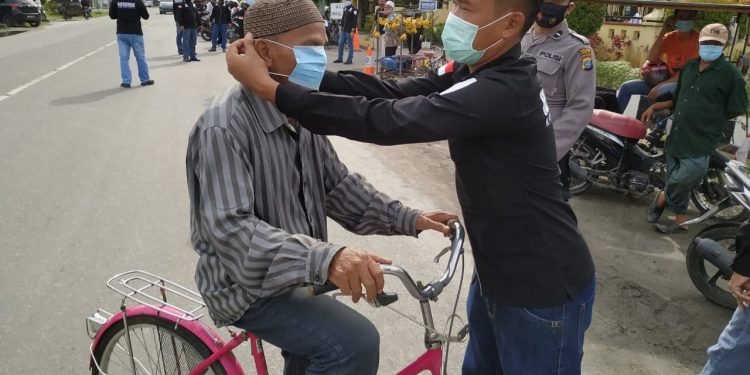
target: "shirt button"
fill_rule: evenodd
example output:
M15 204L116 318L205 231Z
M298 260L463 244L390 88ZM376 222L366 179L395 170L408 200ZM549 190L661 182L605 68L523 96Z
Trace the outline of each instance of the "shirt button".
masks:
M320 282L321 280L321 279L320 275L318 275L316 274L314 279L316 282Z

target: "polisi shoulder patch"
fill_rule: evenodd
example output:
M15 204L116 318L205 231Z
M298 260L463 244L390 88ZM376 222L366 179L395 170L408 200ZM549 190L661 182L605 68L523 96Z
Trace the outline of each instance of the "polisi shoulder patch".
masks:
M590 47L585 47L580 49L579 49L578 53L581 55L582 61L582 70L587 71L588 71L592 70L594 66L593 61L592 52Z

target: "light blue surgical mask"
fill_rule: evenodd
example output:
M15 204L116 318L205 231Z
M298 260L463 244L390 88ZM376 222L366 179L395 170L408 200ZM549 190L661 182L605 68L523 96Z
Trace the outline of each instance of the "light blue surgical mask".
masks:
M699 45L699 54L702 60L708 62L712 62L718 59L723 54L723 50L724 46L720 45Z
M468 22L455 15L451 12L446 21L442 35L442 39L448 59L452 59L459 63L470 64L474 64L484 56L485 52L499 43L505 38L502 38L483 50L478 51L473 48L473 44L479 30L495 24L509 15L509 13L481 27Z
M327 61L327 57L323 46L296 46L292 47L267 39L263 39L270 42L286 48L292 49L294 53L296 61L296 65L290 75L275 73L270 74L279 76L288 77L289 81L302 86L316 90L318 90L324 76Z
M675 27L679 32L683 32L683 33L691 31L693 28L693 24L694 24L692 20L677 20L675 23Z

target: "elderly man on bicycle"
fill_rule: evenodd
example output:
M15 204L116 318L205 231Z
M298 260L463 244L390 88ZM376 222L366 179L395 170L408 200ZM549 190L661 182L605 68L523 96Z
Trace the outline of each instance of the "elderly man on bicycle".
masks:
M192 245L199 256L195 280L212 317L218 326L233 325L252 332L265 341L283 349L286 374L376 374L379 360L379 335L372 323L349 307L326 296L308 296L299 285L332 282L357 303L365 289L370 302L383 288L384 280L379 264L391 262L375 254L327 241L326 215L356 234L415 235L422 230L433 229L447 234L451 231L443 223L457 216L441 212L425 214L405 206L375 189L361 175L349 172L326 137L312 134L268 102L240 85L218 97L198 121L190 135L187 156L187 175L191 206ZM257 51L279 81L289 81L312 88L320 84L326 59L323 47L326 41L323 19L314 4L307 0L258 0L246 13L245 31L253 34Z

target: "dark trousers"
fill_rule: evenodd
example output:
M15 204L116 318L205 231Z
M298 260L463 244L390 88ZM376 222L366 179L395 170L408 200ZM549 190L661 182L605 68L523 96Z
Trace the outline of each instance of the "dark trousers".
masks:
M193 28L185 28L182 36L183 44L182 48L183 56L183 60L186 61L196 58L196 54L195 50L197 41L197 29Z
M175 20L176 28L176 43L179 56L183 54L182 50L183 46L183 42L182 37L183 39L183 33L180 29L179 22Z
M344 304L335 300L329 296L309 296L304 288L296 288L282 295L261 299L237 321L233 325L253 333L263 340L282 349L282 354L285 360L284 375L326 375L330 374L351 375L376 375L379 362L379 335L377 330L368 319Z
M346 46L349 50L348 56L346 62L352 62L353 58L354 50L352 32L345 32L341 31L338 47L338 60L343 60L344 47Z
M222 49L226 51L228 24L220 24L214 23L212 30L212 49L215 49L217 44L220 41L217 39L220 39Z
M572 197L569 190L570 184L570 168L569 164L570 158L570 151L558 162L559 168L561 173L560 178L563 188L563 198L567 201Z

